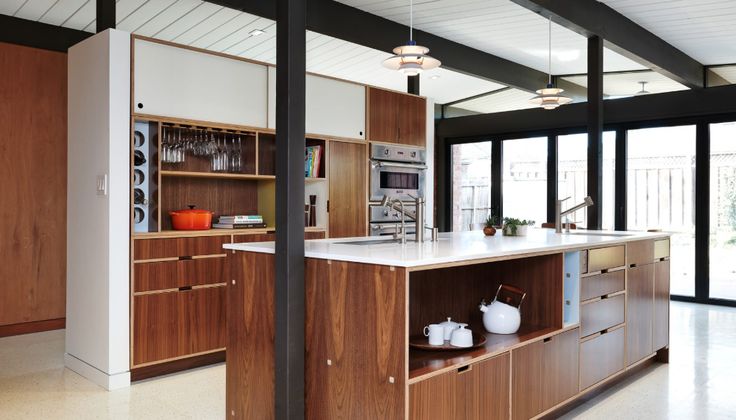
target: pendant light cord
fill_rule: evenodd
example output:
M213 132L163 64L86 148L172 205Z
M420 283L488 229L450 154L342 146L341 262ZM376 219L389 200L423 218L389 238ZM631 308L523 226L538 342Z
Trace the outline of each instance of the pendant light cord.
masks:
M552 19L550 15L549 19L548 32L548 41L549 45L548 52L548 84L551 85L552 83L552 27Z
M410 41L413 40L413 0L410 0Z

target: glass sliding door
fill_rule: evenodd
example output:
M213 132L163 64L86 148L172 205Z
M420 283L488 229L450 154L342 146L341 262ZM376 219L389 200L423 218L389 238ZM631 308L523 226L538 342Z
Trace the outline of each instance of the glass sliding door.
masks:
M628 130L627 181L627 228L631 230L659 229L674 233L671 240L671 291L672 295L694 296L695 255L694 218L695 159L696 129L694 125Z
M711 298L727 299L736 300L736 122L710 125L710 202L709 267L709 293Z
M564 209L581 202L588 193L587 184L587 166L588 136L586 133L558 136L558 199L569 197L571 198L562 205ZM602 201L594 203L603 209L602 228L608 230L614 229L615 192L615 132L607 131L603 136ZM570 221L576 223L578 227L587 228L587 208L577 211L570 216Z
M502 156L502 184L503 206L502 213L504 217L532 220L539 226L546 221L547 217L546 195L547 191L547 137L532 138L503 141Z
M458 144L452 146L452 167L453 231L460 231L478 228L477 224L484 222L490 213L491 205L491 151L492 141L474 143Z

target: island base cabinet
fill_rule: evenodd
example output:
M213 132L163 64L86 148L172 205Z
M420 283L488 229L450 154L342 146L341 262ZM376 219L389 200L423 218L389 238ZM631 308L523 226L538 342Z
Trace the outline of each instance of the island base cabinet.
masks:
M640 361L653 353L653 325L654 311L653 307L654 301L654 264L650 264L632 267L628 268L626 319L627 341L627 367Z
M179 358L211 351L218 351L224 349L226 344L225 327L226 322L225 301L225 286L199 288L188 290L138 295L134 297L133 337L135 344L133 350L133 366L137 366Z
M509 398L510 386L509 382L510 362L510 356L508 352L493 358L462 367L417 383L410 385L409 416L411 420L443 419L464 420L482 420L509 419Z
M624 369L625 328L621 327L609 332L605 331L599 335L585 341L580 344L580 390L582 391Z
M578 393L579 387L579 332L577 328L550 337L512 350L511 372L512 380L512 419L525 420L534 417Z
M653 350L659 350L669 345L669 316L670 294L670 260L664 260L655 263L654 268L655 272L654 277L654 321L653 344Z

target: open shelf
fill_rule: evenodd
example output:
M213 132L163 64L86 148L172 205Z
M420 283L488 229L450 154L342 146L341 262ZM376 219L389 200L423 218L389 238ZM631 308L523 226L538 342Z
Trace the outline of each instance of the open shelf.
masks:
M198 230L166 230L159 232L152 232L136 233L133 235L134 239L172 238L191 237L219 236L240 235L254 235L271 233L275 232L275 226L268 226L264 228L242 229L220 229ZM327 230L323 227L305 227L305 232L324 232Z
M177 171L171 170L162 170L161 175L165 177L182 177L203 178L226 179L258 180L267 179L275 179L275 175L265 175L243 174L236 173L204 172Z
M484 346L466 350L461 349L450 351L428 351L410 348L409 355L409 383L417 382L447 371L494 356L520 346L526 342L559 332L560 328L551 327L522 325L519 331L515 334L504 335L488 333L484 329L482 332L487 340Z

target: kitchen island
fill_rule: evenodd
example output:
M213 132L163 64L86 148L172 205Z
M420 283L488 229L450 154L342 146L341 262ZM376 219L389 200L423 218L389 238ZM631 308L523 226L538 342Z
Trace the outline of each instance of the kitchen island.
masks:
M305 245L306 327L305 365L306 414L309 419L427 419L532 418L547 414L570 402L657 355L666 362L669 330L669 233L576 231L564 235L545 229L531 229L527 237L484 236L481 231L441 234L437 242L399 244L383 238L350 238L307 241ZM274 326L274 242L224 245L237 254L231 259L233 280L228 286L227 410L229 418L273 418ZM521 326L518 332L507 336L485 332L478 305L482 298L491 301L500 283L513 286L527 293L521 308ZM420 335L425 325L448 318L468 323L474 335L483 335L487 342L478 348L443 351L420 350L409 347L410 337Z

